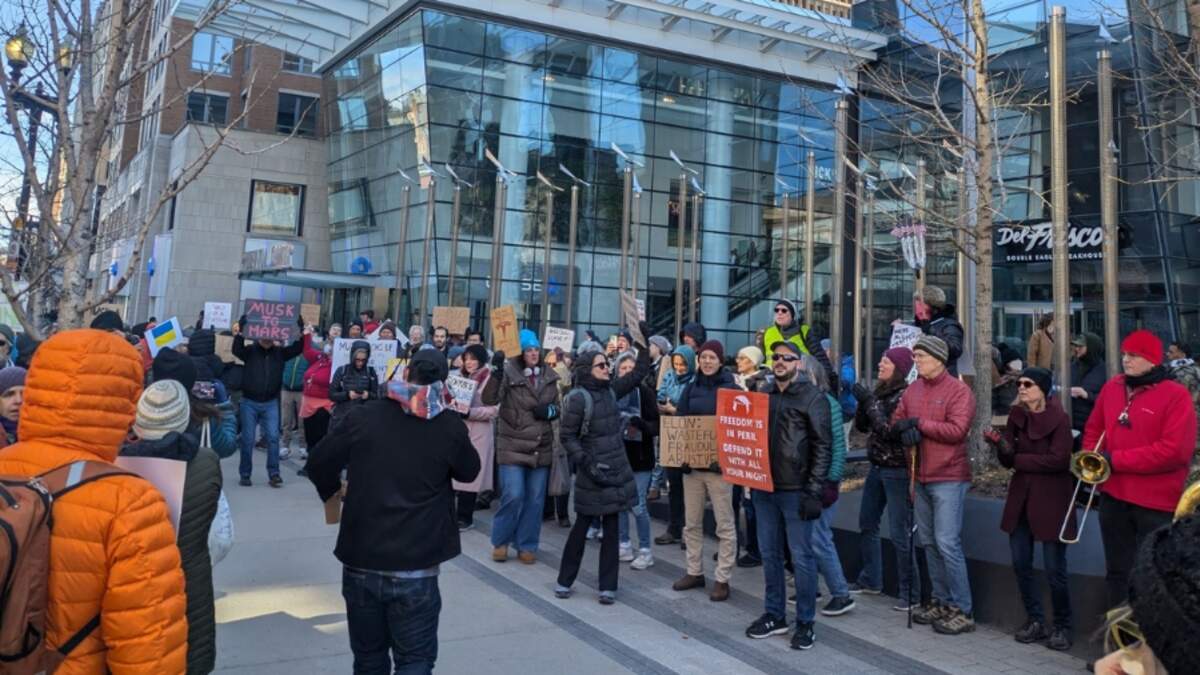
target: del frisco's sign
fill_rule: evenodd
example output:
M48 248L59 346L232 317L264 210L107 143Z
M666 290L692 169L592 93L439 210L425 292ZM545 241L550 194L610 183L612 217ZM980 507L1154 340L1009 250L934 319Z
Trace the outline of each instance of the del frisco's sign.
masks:
M995 227L995 244L998 255L998 262L1027 262L1050 261L1052 257L1053 231L1050 221L1027 225L1003 225ZM1069 260L1097 260L1102 258L1103 229L1099 226L1086 226L1069 223L1068 248Z

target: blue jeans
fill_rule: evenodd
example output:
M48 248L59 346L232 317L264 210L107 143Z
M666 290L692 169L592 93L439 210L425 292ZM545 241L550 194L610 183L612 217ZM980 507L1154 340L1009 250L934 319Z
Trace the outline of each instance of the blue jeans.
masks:
M241 443L239 472L241 478L251 478L253 462L253 451L257 429L260 424L263 430L263 435L267 443L267 472L270 477L280 476L280 409L278 399L265 402L256 402L243 397L240 404L240 439Z
M1034 576L1033 558L1035 541L1027 519L1023 513L1014 531L1010 535L1010 546L1014 571L1026 610L1029 619L1045 623L1045 616L1042 604L1042 591ZM1068 545L1055 541L1041 541L1043 563L1053 603L1054 626L1070 633L1072 627L1072 621L1066 556Z
M622 545L630 544L628 517L630 514L634 517L637 529L639 548L646 549L651 548L650 529L650 518L647 507L646 496L650 484L652 472L648 471L634 472L638 495L638 502L631 510L621 513L618 518L619 532L619 540Z
M836 502L823 510L821 517L814 522L812 541L812 546L820 575L824 578L832 596L836 598L849 598L849 589L835 544L833 540L832 523L836 506Z
M939 602L956 606L967 615L972 614L972 600L965 557L961 539L965 496L970 482L962 481L930 483L916 483L915 511L918 535L925 550L932 587L932 597Z
M498 469L501 502L493 521L491 539L493 547L514 545L519 552L536 552L538 549L549 467L532 468L516 465L500 465Z
M860 509L859 522L863 567L857 579L858 585L872 589L881 590L883 586L882 559L879 532L881 520L886 509L890 536L896 555L897 571L899 582L898 597L903 600L920 598L920 576L912 577L913 563L909 547L911 523L908 508L908 475L906 469L897 467L879 467L872 465L865 481ZM910 578L912 586L910 597Z
M415 675L432 673L438 651L438 625L441 608L441 600L437 576L415 579L402 579L343 567L343 594L346 604L349 638L354 657L353 671L354 675L387 675L393 672L392 663L396 674Z
M801 491L779 491L771 493L754 490L752 496L756 517L760 551L762 555L765 584L765 612L777 618L786 618L786 594L784 568L784 543L781 536L786 528L786 542L791 551L795 571L796 609L797 621L812 622L815 616L817 585L817 567L812 542L816 521L805 521L800 519Z

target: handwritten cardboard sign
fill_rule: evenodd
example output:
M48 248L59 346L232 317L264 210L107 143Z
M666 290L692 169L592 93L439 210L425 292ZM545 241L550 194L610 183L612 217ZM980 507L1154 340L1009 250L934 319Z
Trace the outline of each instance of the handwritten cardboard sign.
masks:
M640 331L639 322L644 314L644 309L640 308L638 302L632 295L625 291L621 291L620 295L621 299L621 307L624 324L630 332L634 345L647 345L646 336L642 336Z
M231 326L232 303L216 302L205 302L204 307L204 317L203 326L207 328L221 330L229 329Z
M398 342L394 340L366 340L370 346L370 353L367 364L375 369L378 380L382 382L386 379L389 362L396 357ZM340 366L349 365L352 346L356 339L337 338L335 340L331 360L332 373L335 373Z
M453 400L451 406L454 411L464 414L468 412L478 384L476 380L458 375L451 375L447 377L446 384L451 393Z
M247 322L242 336L254 340L263 339L274 340L285 343L290 343L298 336L299 330L297 321L301 315L299 303L282 302L254 299L245 301L244 312Z
M235 363L239 365L244 365L242 360L233 355L232 348L234 340L243 339L241 337L229 335L216 335L215 353L224 363Z
M768 394L722 389L717 392L716 432L718 459L726 482L768 492L774 491L769 458L769 398Z
M660 464L665 467L678 467L685 463L694 468L706 468L717 459L716 428L715 430L716 416L688 416L676 417L661 417L661 441Z
M491 313L490 320L492 331L492 343L495 350L502 351L509 356L513 356L521 352L519 334L519 328L514 308L510 305L496 307Z
M567 329L548 326L545 331L542 344L543 348L548 352L558 348L569 354L573 349L575 337L575 331Z
M321 306L318 304L306 303L302 303L300 307L300 315L303 319L306 325L319 325L320 319Z
M457 307L439 306L433 308L432 324L435 328L439 326L444 326L450 335L465 335L470 323L470 309L466 307Z

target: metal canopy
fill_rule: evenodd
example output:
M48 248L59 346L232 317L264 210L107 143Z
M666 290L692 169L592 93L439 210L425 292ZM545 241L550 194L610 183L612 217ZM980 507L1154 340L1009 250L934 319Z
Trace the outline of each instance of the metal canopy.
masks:
M394 275L355 274L299 269L266 269L268 270L244 271L239 273L239 280L252 281L307 288L341 289L364 288L394 288Z

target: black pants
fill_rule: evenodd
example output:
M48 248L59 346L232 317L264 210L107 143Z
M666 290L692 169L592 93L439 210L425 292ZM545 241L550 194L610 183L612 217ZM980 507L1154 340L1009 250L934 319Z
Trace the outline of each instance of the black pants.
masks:
M758 541L755 513L752 502L748 500L743 501L743 493L750 489L735 484L732 489L732 498L735 524L737 525L737 541L739 550L755 558L761 559ZM746 520L746 526L743 530L740 524L740 514L743 510L743 504Z
M569 535L563 553L558 579L558 585L569 588L573 584L579 572L585 550L587 529L597 520L601 523L603 535L600 547L599 568L599 591L617 591L619 564L619 549L618 514L610 514L600 517L578 514Z
M677 538L681 537L685 519L684 506L684 499L683 474L680 468L665 467L664 470L667 477L669 489L669 520L667 532Z
M547 491L544 501L543 519L546 520L569 517L569 492L563 495L553 496ZM549 482L549 473L546 480Z
M466 491L455 491L456 497L456 513L457 519L460 523L473 524L473 517L478 493Z
M1171 522L1173 514L1145 508L1104 495L1100 500L1099 515L1106 565L1107 600L1109 608L1114 608L1127 600L1129 582L1137 551L1146 536L1158 528Z
M324 409L318 409L314 414L303 419L303 428L306 446L310 451L314 448L320 440L324 438L328 430L331 417L328 411Z
M1035 540L1027 518L1023 513L1017 525L1010 535L1010 546L1013 568L1028 618L1045 624L1046 620L1042 602L1042 590L1035 577L1033 564ZM1050 589L1053 606L1054 627L1070 632L1072 628L1072 621L1066 555L1068 545L1056 540L1041 542L1043 565Z

